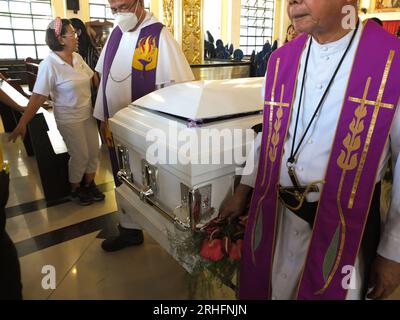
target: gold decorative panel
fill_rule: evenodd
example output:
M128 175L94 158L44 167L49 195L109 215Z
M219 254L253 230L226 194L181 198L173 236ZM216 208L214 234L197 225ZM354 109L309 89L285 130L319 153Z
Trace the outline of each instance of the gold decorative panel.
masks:
M202 0L182 0L182 18L183 22L182 39L182 48L185 55L190 64L198 64L202 63L203 51L202 19Z
M172 34L174 34L174 0L163 0L163 21L165 25Z

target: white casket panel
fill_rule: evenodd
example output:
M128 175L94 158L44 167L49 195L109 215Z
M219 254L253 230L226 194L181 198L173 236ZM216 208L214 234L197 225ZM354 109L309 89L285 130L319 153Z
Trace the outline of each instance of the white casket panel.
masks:
M124 184L116 190L119 209L126 213L135 215L135 219L165 248L169 248L167 241L167 230L174 230L173 220L179 220L180 227L192 227L205 222L217 214L217 210L228 193L232 191L235 175L235 169L244 164L246 153L250 148L254 138L254 132L250 131L252 139L246 141L246 130L262 122L262 78L247 79L199 81L174 85L154 92L136 101L116 114L109 122L120 157L121 175ZM212 135L212 130L224 130L227 135L233 137L234 129L241 139L231 143L222 139L220 144L210 141L210 146L204 145L199 140L195 143L187 137L198 137ZM165 161L147 164L156 160L145 157L150 147L156 147L166 152L167 157ZM164 139L154 135L154 129L161 133ZM210 164L213 157L221 162L216 164ZM185 147L190 147L192 154L190 158ZM208 163L201 163L202 157L208 159ZM187 139L176 140L182 134ZM149 141L149 135L153 135L154 140ZM193 212L193 207L198 208Z

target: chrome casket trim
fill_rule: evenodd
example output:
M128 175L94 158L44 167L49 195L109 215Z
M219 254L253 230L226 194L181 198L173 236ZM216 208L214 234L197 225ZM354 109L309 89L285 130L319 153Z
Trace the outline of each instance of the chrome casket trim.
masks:
M159 203L152 198L154 193L151 189L143 190L138 187L130 181L129 177L126 177L123 171L118 171L118 177L120 181L130 188L142 201L152 206L155 210L161 214L171 222L175 224L177 228L183 231L189 231L191 228L190 224L185 223L180 220L175 214L171 213L166 209L162 207Z

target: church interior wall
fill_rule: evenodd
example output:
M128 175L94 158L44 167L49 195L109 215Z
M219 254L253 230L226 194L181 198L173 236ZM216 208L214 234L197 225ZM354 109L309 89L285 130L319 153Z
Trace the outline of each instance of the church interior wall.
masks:
M389 21L400 20L400 11L382 12L377 12L375 9L377 0L361 0L360 3L360 8L364 8L368 11L366 13L361 15L362 20L363 19L368 19L374 17L376 17L383 21Z
M215 40L220 39L226 44L233 44L235 49L240 48L240 26L241 0L198 0L204 4L203 21L203 34L207 29L207 23L213 24L213 30ZM275 0L274 24L273 29L273 40L278 40L278 44L281 46L286 36L286 30L290 23L286 10L286 0ZM53 17L57 16L69 18L78 18L84 21L90 21L89 0L79 0L80 8L76 13L67 9L65 0L51 0ZM377 12L375 8L377 0L360 0L360 8L366 8L365 13L360 15L362 20L373 17L377 17L383 21L387 21L400 20L400 11L387 12ZM182 6L183 0L174 0L174 25L175 31L174 36L179 43L182 43ZM163 20L163 3L167 0L150 0L151 11L159 20ZM220 16L218 17L209 13L210 10L218 12ZM5 61L0 61L0 65L4 65ZM13 64L14 62L7 61L8 64ZM213 21L209 22L211 18Z
M221 5L221 16L219 20L221 21L220 30L220 36L216 36L216 40L220 38L225 43L232 43L236 49L240 47L240 12L241 0L204 0L209 2L211 6ZM53 16L57 16L69 18L78 18L84 21L90 21L89 4L89 0L80 0L80 9L76 14L71 10L67 10L65 1L55 0L51 0L53 12ZM274 23L273 40L278 39L279 43L282 43L282 41L285 37L287 27L290 23L286 13L286 7L285 0L276 0L274 19ZM162 6L163 0L151 0L151 11L158 19L162 19ZM181 36L178 28L177 33L175 36L179 42ZM175 9L181 5L181 0L176 0ZM205 24L207 24L207 12L204 13ZM180 21L181 17L177 16L175 26Z

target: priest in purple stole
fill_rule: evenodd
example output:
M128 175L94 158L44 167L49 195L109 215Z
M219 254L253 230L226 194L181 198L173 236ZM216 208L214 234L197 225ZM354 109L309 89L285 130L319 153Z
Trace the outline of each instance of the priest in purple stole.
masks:
M400 41L386 32L374 21L362 22L357 18L357 0L287 0L288 13L297 31L303 34L276 51L270 58L266 74L264 119L262 132L257 136L251 157L255 157L256 167L251 175L243 177L230 203L220 210L223 217L242 214L251 196L239 280L239 299L296 299L307 300L380 299L389 297L400 284L400 60ZM381 182L389 162L392 161L394 179L391 194L391 201L382 234L380 212Z
M101 81L94 112L94 116L101 121L102 135L108 146L115 183L119 185L117 174L119 169L112 134L108 128L108 119L121 109L126 107L133 101L159 88L176 83L195 80L193 74L188 63L179 46L169 31L149 12L145 11L143 0L110 0L110 6L118 26L113 29L102 52L95 70L101 74ZM143 233L140 226L135 222L134 213L120 213L119 235L105 240L102 244L102 248L107 251L115 251L133 245L137 245L143 243Z

